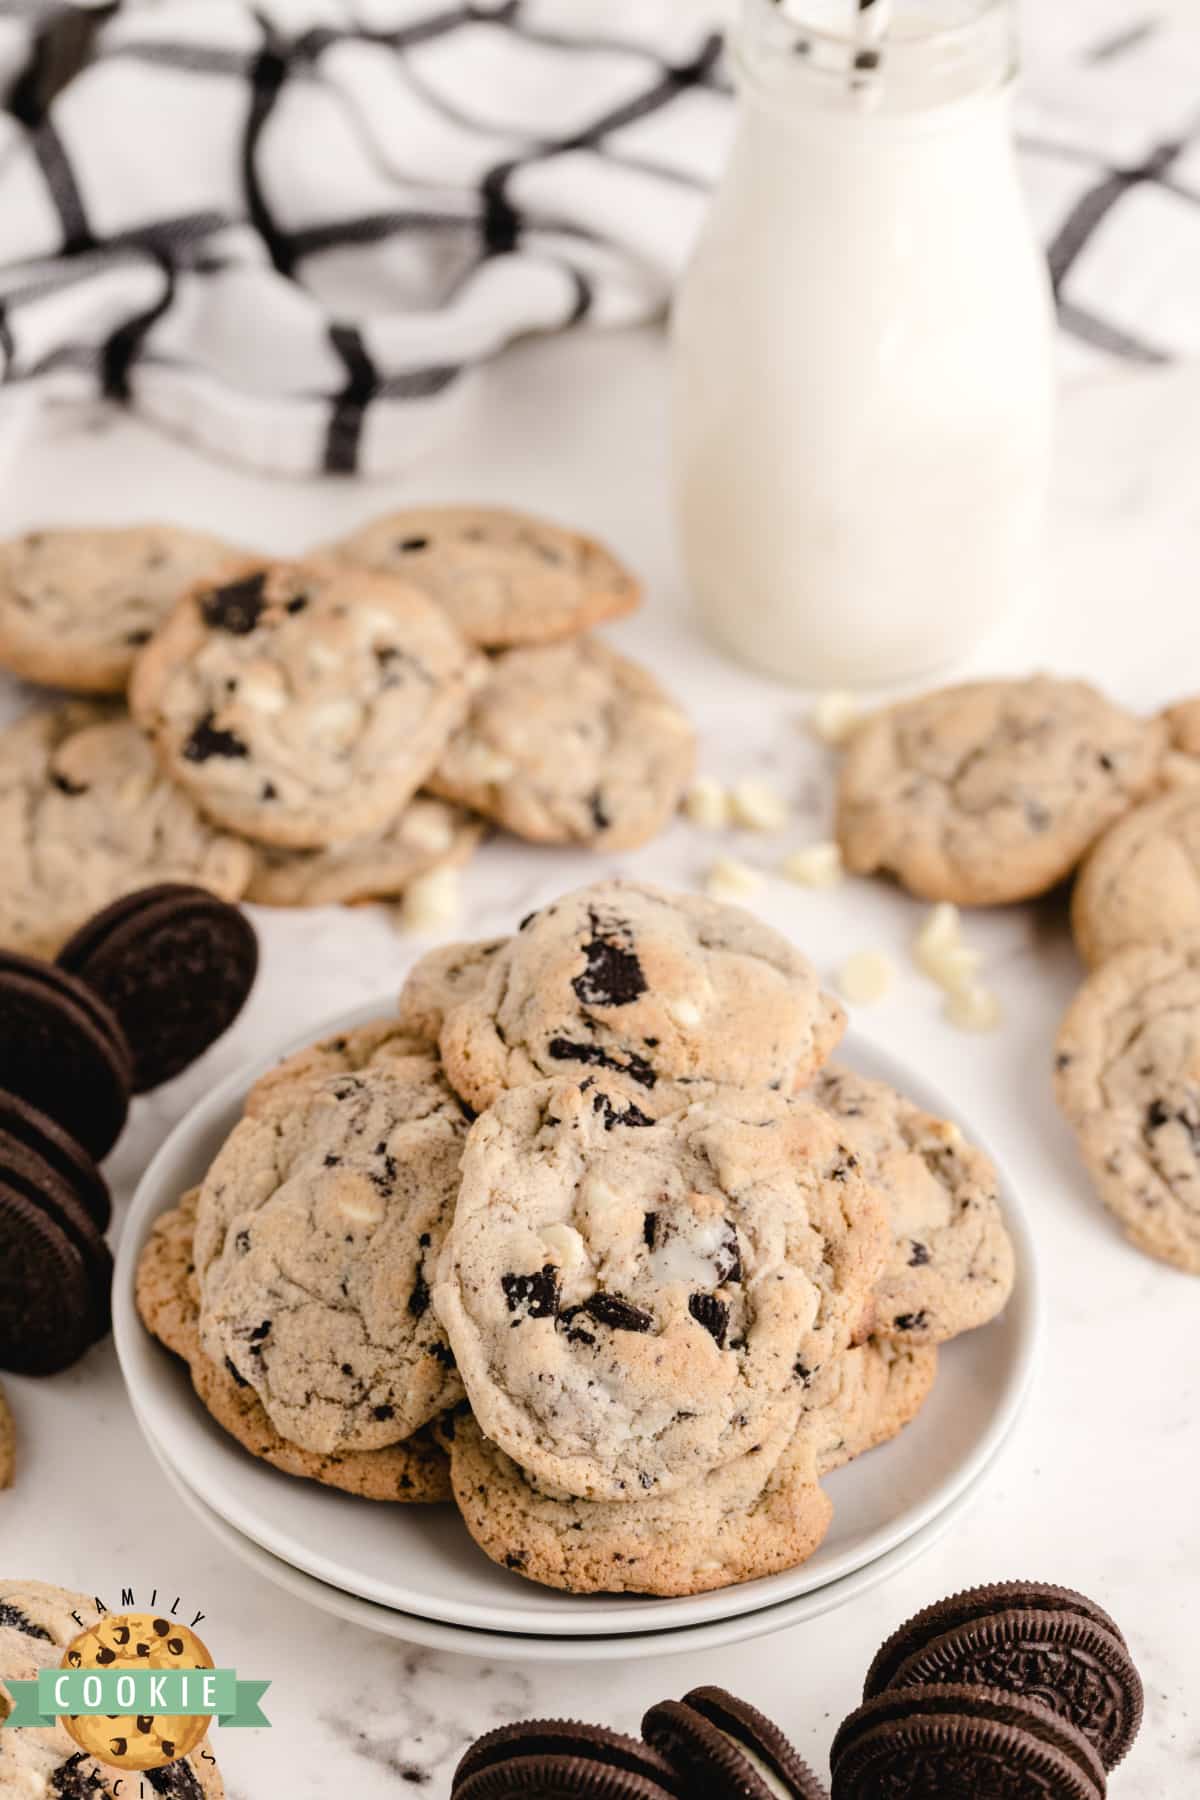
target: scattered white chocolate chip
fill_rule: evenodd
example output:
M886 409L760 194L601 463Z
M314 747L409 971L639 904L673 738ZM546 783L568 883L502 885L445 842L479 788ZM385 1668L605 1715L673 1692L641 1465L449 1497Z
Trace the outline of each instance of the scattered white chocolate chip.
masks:
M949 993L953 993L975 985L980 961L980 954L962 941L960 909L944 901L932 908L914 940L913 951L914 961L923 972Z
M947 992L943 1007L944 1014L950 1023L963 1030L983 1032L995 1029L1001 1021L1001 1010L998 995L975 982Z
M880 999L891 987L893 976L892 964L886 956L877 951L862 951L853 955L841 966L836 977L837 986L844 997L854 1003L869 1003Z
M745 778L735 784L730 793L730 803L734 820L738 825L751 830L770 833L782 830L787 823L788 809L785 801L767 782L754 778Z
M402 930L420 933L433 933L450 926L458 915L460 902L458 869L444 866L429 871L415 878L408 886L397 910L398 922Z
M815 704L809 716L810 728L820 740L832 746L840 746L846 743L856 727L860 716L860 708L856 697L851 691L835 690L824 694Z
M764 878L760 872L732 858L722 857L714 862L707 876L705 888L708 897L719 901L738 902L756 893L762 887Z
M810 844L790 853L780 865L781 873L790 880L800 885L812 887L830 887L838 884L843 878L844 871L840 846L832 840Z
M718 830L726 828L730 821L729 798L724 788L712 777L701 777L696 780L686 794L683 801L683 812L691 823L705 830Z

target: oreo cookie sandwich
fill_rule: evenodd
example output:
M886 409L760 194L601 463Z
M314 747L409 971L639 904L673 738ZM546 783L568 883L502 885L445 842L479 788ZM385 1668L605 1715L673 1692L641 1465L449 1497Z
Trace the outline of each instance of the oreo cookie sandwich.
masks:
M127 1116L133 1064L121 1026L105 1002L84 983L51 964L6 951L0 953L0 1088L24 1100L59 1124L98 1162L113 1147Z
M963 1591L925 1609L892 1633L874 1658L863 1686L866 1700L889 1689L952 1684L977 1684L1034 1699L1070 1721L1092 1744L1107 1769L1112 1770L1131 1747L1141 1723L1144 1699L1142 1683L1119 1628L1106 1612L1087 1597L1072 1590L1037 1582L1008 1582Z
M696 1687L680 1701L664 1701L649 1709L642 1722L643 1736L676 1770L688 1795L704 1795L707 1800L829 1800L824 1787L785 1736L763 1713L719 1687Z
M452 1781L451 1800L504 1800L507 1795L532 1800L684 1800L689 1791L671 1764L651 1746L602 1727L562 1720L535 1720L500 1727L477 1740L462 1757Z
M63 1195L31 1197L14 1178L0 1176L0 1368L24 1375L51 1374L72 1365L107 1328L112 1270L108 1249L83 1212L63 1203Z
M1091 1743L1069 1720L1033 1699L984 1687L951 1685L889 1690L867 1701L840 1726L831 1751L833 1800L982 1800L1105 1800L1105 1769Z
M258 941L248 918L237 908L199 887L166 883L126 896L93 917L63 945L57 965L88 984L115 1014L133 1051L133 1091L145 1092L177 1076L215 1042L238 1016L253 986L258 967Z

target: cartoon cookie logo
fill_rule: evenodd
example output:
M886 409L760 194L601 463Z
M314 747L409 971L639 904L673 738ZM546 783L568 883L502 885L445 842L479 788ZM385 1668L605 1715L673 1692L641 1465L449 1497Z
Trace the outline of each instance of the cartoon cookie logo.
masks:
M201 1671L214 1669L213 1659L203 1641L187 1626L151 1613L134 1612L104 1616L97 1625L79 1634L66 1649L60 1666L69 1670L140 1671ZM201 1743L212 1721L209 1714L167 1716L134 1712L128 1716L63 1715L62 1724L81 1749L105 1764L132 1771L153 1771L189 1754Z

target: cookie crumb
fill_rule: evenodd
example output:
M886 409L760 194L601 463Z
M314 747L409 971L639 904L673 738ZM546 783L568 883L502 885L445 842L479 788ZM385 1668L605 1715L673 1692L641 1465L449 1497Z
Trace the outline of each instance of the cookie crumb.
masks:
M848 690L833 690L825 694L816 702L809 716L809 724L815 736L828 745L838 747L845 744L857 726L860 716L860 707L856 696Z
M730 822L730 806L728 794L721 784L711 777L701 777L695 781L684 796L682 810L691 823L704 830L718 830L727 828Z
M822 841L805 846L789 854L780 865L781 873L788 879L802 886L817 887L831 887L842 882L844 871L840 847L835 841Z
M3 1388L0 1388L0 1492L12 1486L15 1470L15 1424Z
M709 898L720 901L738 902L758 892L763 885L764 878L760 872L732 858L724 857L717 859L710 868L705 884L705 891Z
M753 778L746 778L734 784L729 797L734 821L743 828L768 833L779 832L787 824L788 808L785 801L767 782Z
M893 979L893 969L889 958L879 952L870 950L855 953L843 964L836 975L838 989L844 997L854 1003L864 1004L873 1002L883 997L891 987Z
M943 1008L944 1014L950 1023L963 1030L984 1032L996 1029L1002 1016L998 995L974 981L948 991Z
M400 928L405 931L426 934L438 932L452 925L460 912L460 894L459 873L456 868L445 866L428 871L414 880L407 889L397 910L397 917Z

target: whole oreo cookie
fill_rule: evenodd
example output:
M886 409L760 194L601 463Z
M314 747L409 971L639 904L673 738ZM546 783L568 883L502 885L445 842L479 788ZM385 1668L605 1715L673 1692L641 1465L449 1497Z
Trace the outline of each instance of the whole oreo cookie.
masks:
M103 1237L74 1189L40 1155L15 1141L0 1142L0 1184L39 1207L66 1236L83 1261L92 1294L89 1343L107 1334L111 1321L112 1258Z
M0 1088L26 1101L64 1127L95 1160L100 1161L117 1140L127 1115L133 1063L119 1022L97 994L56 966L10 952L0 952Z
M78 1359L95 1339L102 1303L99 1292L100 1259L90 1264L60 1220L16 1188L0 1180L0 1367L18 1373L36 1375L58 1372Z
M864 1703L839 1729L831 1751L833 1800L967 1800L1105 1800L1105 1770L1091 1744L1069 1721L1034 1700L981 1687L945 1686L890 1690Z
M1108 1770L1116 1766L1136 1738L1143 1711L1143 1685L1118 1627L1108 1614L1082 1594L1048 1584L1013 1582L967 1590L931 1606L900 1627L879 1650L865 1679L865 1699L891 1688L954 1684L979 1684L1035 1699L1071 1721L1092 1743Z
M164 1083L190 1065L232 1024L244 1005L258 970L258 937L243 912L201 888L166 883L124 897L88 921L59 952L58 965L87 983L115 1013L133 1050L133 1091L141 1093Z
M536 1720L504 1726L478 1739L463 1756L453 1777L451 1800L502 1800L506 1796L528 1796L530 1800L684 1800L687 1791L669 1762L651 1746L602 1727L572 1721Z
M641 1726L647 1741L675 1767L689 1795L704 1795L707 1800L817 1800L827 1800L826 1790L781 1731L758 1710L717 1686L693 1689L682 1701L664 1701L648 1709Z
M0 1091L0 1161L4 1160L4 1144L14 1142L35 1153L69 1185L99 1231L106 1231L111 1217L111 1198L105 1178L91 1156L75 1139L47 1114L12 1093Z

